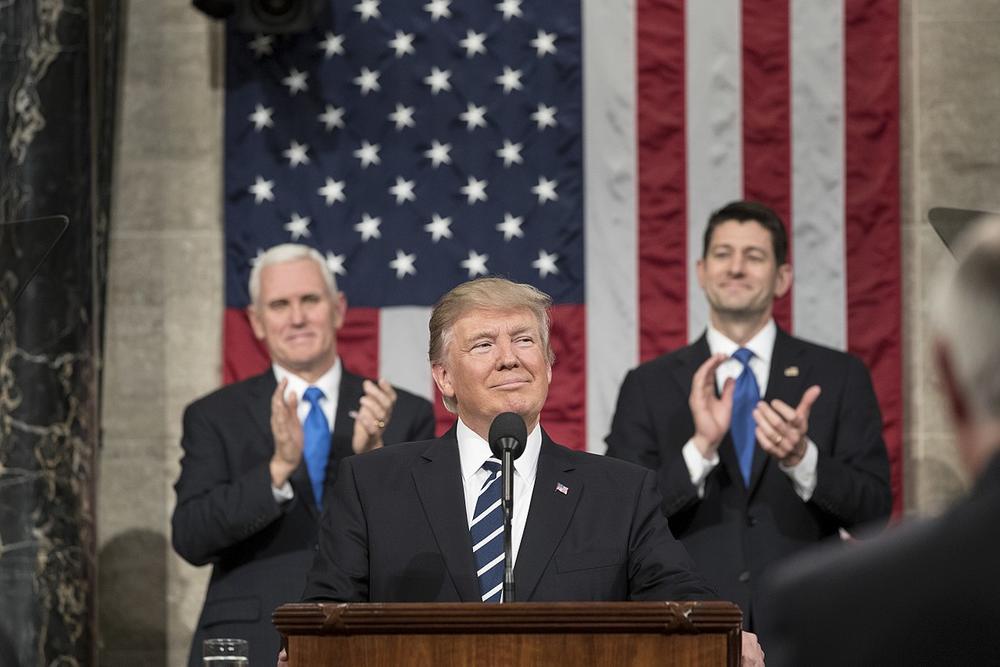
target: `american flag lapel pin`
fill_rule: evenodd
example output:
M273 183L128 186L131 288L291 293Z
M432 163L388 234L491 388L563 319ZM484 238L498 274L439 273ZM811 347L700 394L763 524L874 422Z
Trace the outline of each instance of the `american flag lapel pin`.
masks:
M556 484L555 490L563 495L567 495L569 490L567 486L560 482Z
M789 366L784 369L784 377L799 377L799 368L796 366Z

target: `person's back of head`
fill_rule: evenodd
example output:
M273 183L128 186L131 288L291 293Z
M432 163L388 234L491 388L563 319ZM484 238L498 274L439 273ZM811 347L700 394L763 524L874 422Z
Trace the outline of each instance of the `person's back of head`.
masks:
M935 356L957 430L959 450L971 472L977 476L984 465L1000 447L1000 307L1000 218L991 217L982 220L965 234L956 248L955 262L950 262L938 273L940 282L932 310L935 339Z

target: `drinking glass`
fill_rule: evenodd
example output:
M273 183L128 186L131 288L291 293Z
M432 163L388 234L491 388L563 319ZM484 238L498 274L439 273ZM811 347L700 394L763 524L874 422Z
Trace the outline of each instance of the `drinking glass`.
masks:
M210 638L203 641L203 667L249 667L249 648L248 643L245 639L223 638Z

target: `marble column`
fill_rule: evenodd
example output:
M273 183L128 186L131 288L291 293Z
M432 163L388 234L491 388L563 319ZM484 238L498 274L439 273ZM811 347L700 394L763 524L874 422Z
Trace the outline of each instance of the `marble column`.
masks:
M116 0L15 0L0 5L0 220L7 221L56 214L67 215L71 223L0 328L0 665L93 664L95 655L95 502L101 301L104 284L115 82L118 4ZM20 269L45 240L39 224L22 224L0 230L2 291L7 297L24 284Z

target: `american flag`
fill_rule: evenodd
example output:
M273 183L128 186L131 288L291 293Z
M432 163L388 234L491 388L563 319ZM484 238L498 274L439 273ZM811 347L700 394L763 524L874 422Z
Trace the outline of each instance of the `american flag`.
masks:
M323 252L351 305L339 348L348 368L434 397L426 355L428 309L443 292L465 279L489 272L534 284L553 296L556 367L543 422L556 441L601 453L620 381L630 367L700 336L707 318L706 305L692 274L708 212L732 199L758 199L774 207L789 224L794 288L775 308L779 324L794 334L860 355L871 368L884 416L896 501L900 507L901 411L901 321L898 102L898 6L896 0L638 0L635 4L593 0L418 0L351 0L330 4L329 15L309 33L293 36L228 34L226 98L226 263L225 380L232 381L261 371L268 361L245 321L246 279L256 254L274 244L297 240ZM451 423L438 401L439 426Z

